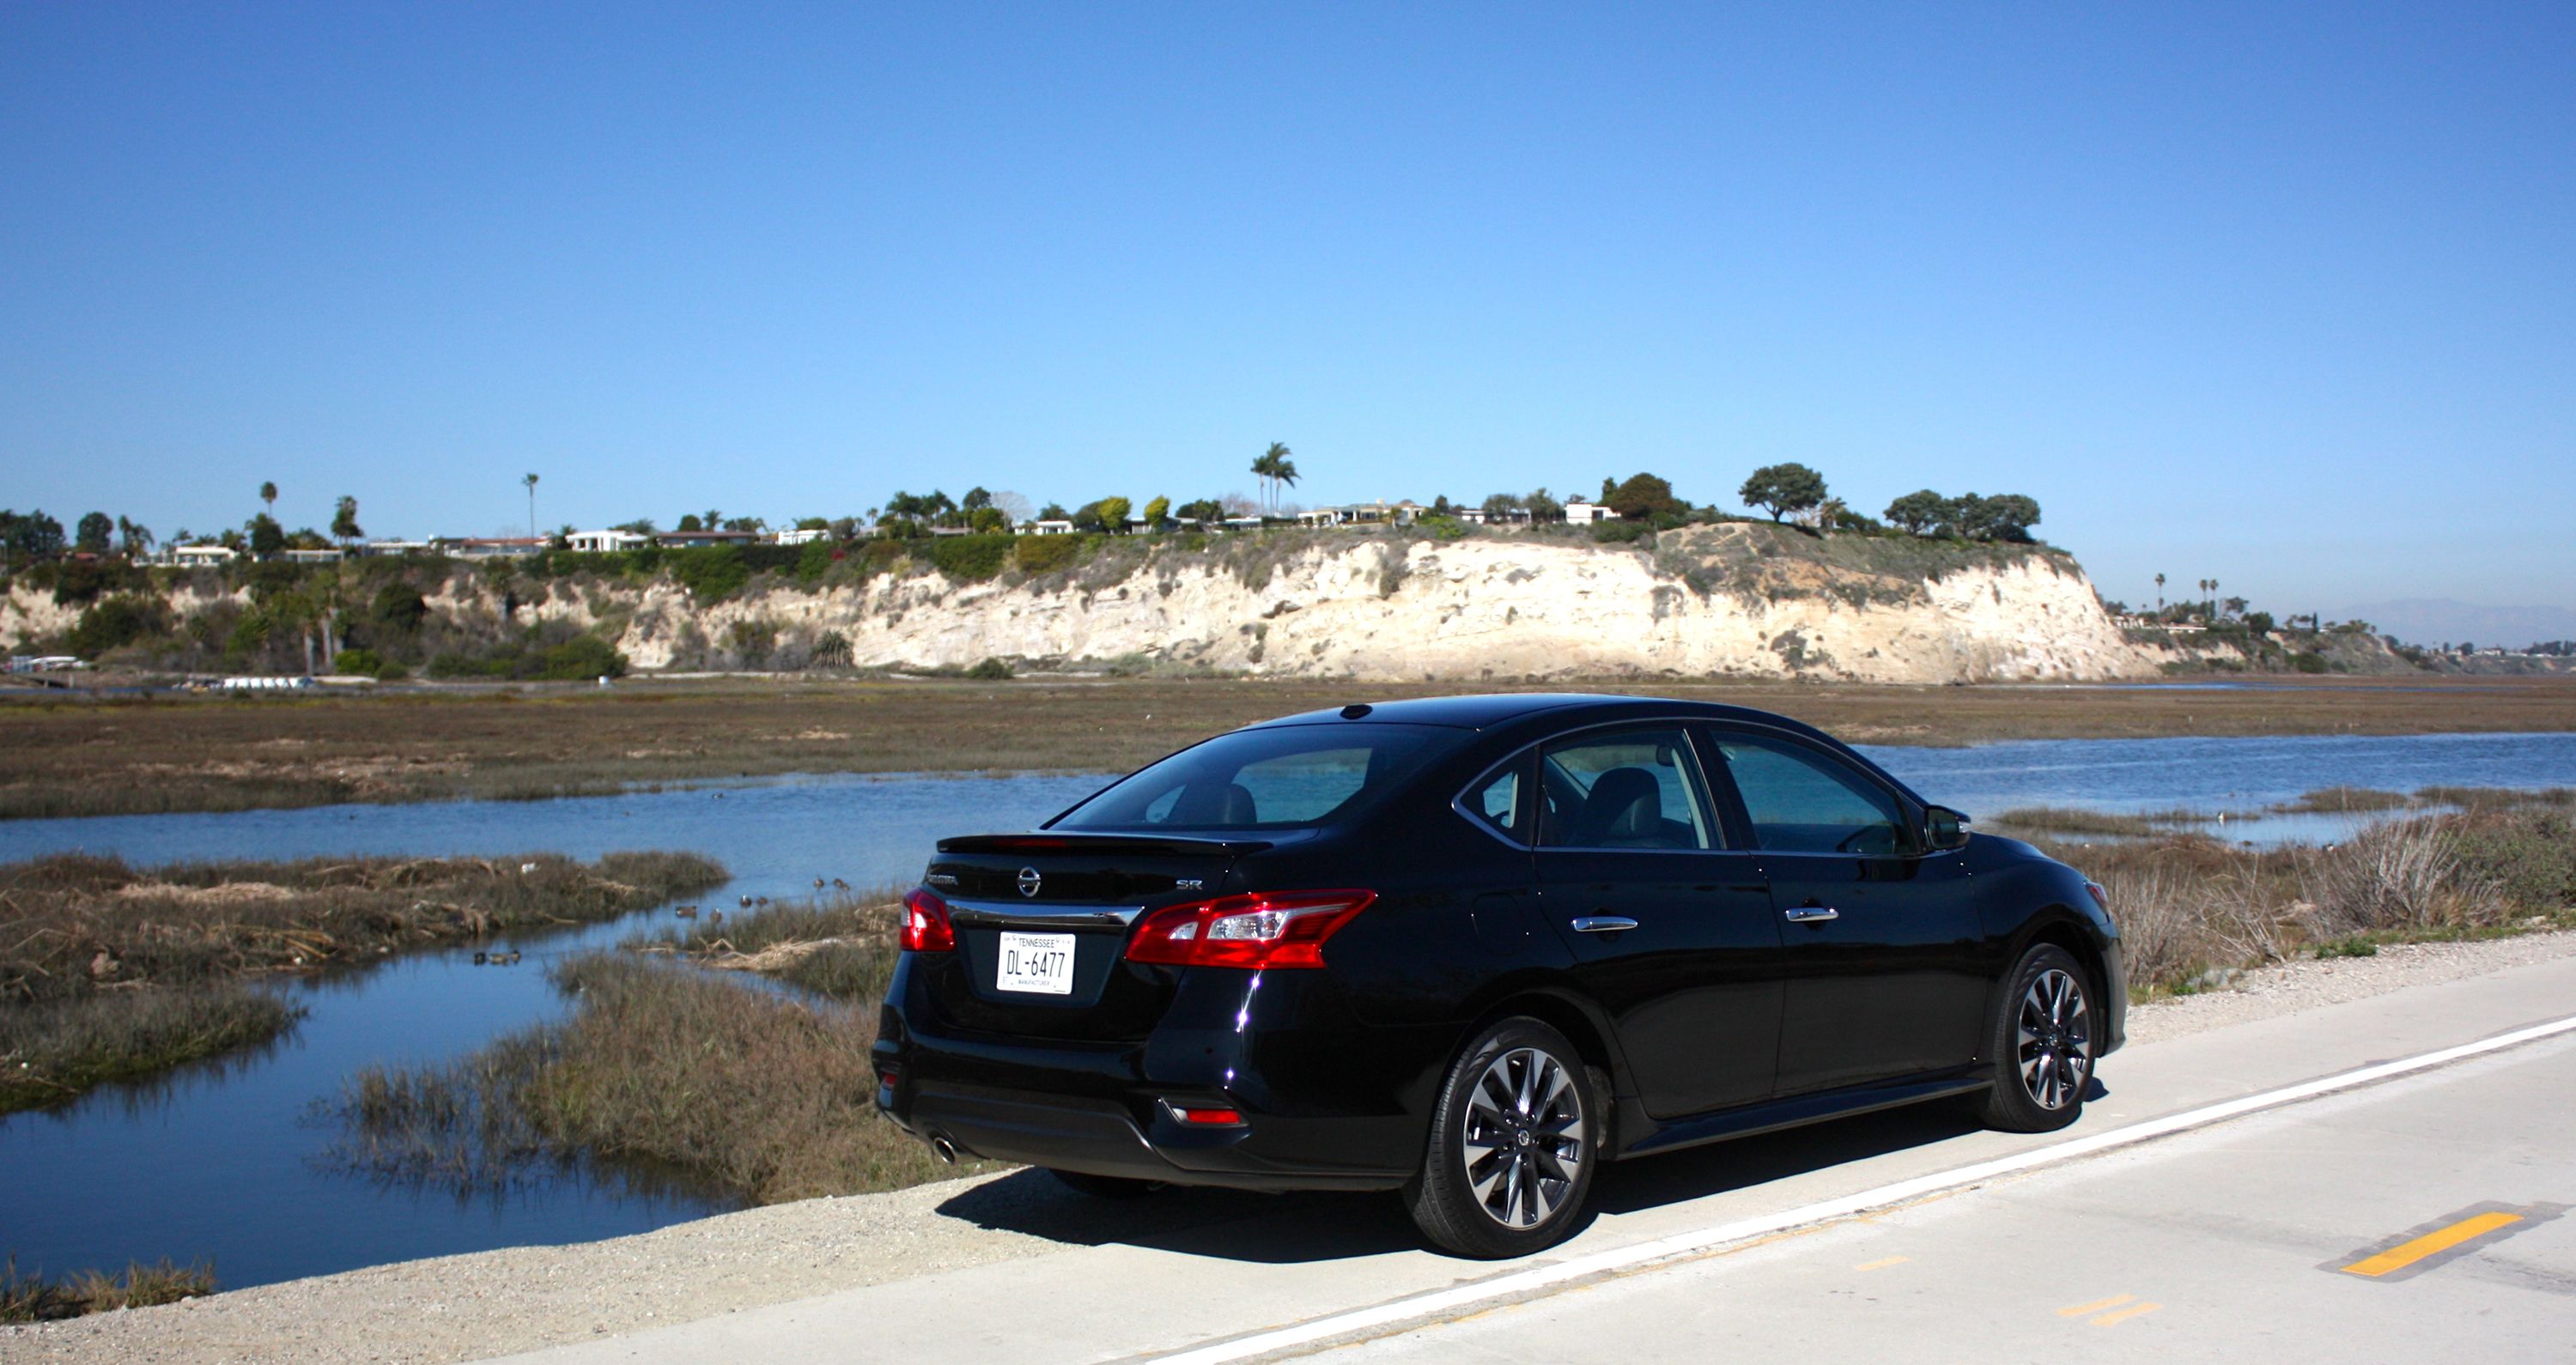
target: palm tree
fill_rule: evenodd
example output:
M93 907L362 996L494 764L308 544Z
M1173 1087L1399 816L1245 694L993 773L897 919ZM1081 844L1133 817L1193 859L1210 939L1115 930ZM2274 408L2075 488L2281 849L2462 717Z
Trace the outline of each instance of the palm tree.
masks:
M1263 481L1266 502L1275 505L1275 490L1280 483L1294 484L1295 480L1294 466L1289 462L1290 448L1283 443L1272 442L1264 453L1253 462L1250 471Z
M277 485L272 481L264 481L259 487L259 496L267 506L272 515L274 504L279 495Z
M2164 573L2160 572L2154 576L2158 592L2158 608L2160 612L2164 605L2163 590L2167 581Z
M529 506L529 521L531 539L535 536L536 517L534 510L534 496L540 477L534 472L523 474L522 482L527 491Z

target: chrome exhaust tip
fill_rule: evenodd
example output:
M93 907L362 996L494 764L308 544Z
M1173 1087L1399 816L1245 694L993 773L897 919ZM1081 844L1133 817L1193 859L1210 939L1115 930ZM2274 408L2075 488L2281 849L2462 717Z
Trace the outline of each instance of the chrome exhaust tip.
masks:
M930 1140L930 1145L935 1155L944 1163L953 1166L958 1161L957 1150L953 1142L944 1135L935 1135Z

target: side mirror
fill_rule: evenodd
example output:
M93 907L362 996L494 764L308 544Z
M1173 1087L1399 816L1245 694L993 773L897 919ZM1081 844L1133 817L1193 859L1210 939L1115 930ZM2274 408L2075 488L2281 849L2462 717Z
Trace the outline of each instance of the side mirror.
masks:
M1969 840L1968 826L1971 822L1970 817L1956 810L1940 806L1931 806L1926 809L1925 828L1927 846L1934 851L1949 851L1965 847Z

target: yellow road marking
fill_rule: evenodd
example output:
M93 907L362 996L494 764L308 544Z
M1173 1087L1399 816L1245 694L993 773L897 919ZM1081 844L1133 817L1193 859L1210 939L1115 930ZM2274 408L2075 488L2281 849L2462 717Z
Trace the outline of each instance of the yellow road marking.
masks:
M1899 1255L1859 1264L1853 1267L1857 1271L1869 1271L1886 1268L1908 1262L1910 1257Z
M2157 1311L2163 1305L2153 1302L2145 1302L2093 1318L2090 1325L2106 1327L2128 1319Z
M2081 1317L2135 1302L2137 1297L2132 1294L2121 1294L2097 1302L2059 1309L2058 1314L2062 1317L2072 1318Z
M2343 1267L2343 1272L2370 1277L2383 1276L2488 1233L2524 1220L2520 1214L2489 1212L2468 1218Z

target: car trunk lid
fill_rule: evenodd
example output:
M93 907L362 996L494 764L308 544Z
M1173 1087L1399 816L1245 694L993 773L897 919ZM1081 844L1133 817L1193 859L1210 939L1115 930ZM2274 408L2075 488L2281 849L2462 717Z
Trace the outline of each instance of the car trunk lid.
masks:
M1167 1007L1177 974L1171 969L1128 962L1123 954L1129 931L1141 914L1219 894L1237 860L1271 845L1269 841L1234 838L1049 832L1029 835L984 835L941 840L924 880L948 905L957 951L927 966L927 990L954 1027L997 1035L1091 1041L1128 1041L1144 1038Z

